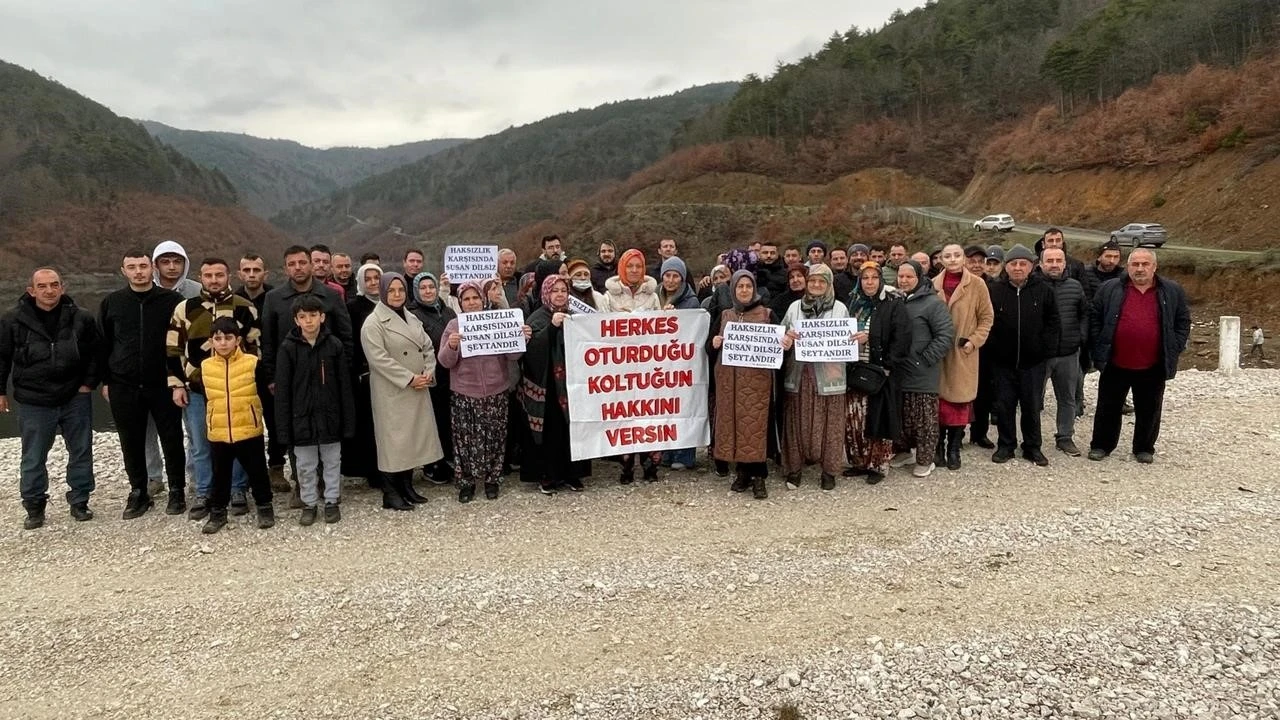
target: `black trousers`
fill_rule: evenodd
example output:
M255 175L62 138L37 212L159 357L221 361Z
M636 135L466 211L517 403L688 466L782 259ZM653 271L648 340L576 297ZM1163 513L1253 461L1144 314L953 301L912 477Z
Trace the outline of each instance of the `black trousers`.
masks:
M1043 388L1046 370L1044 362L1032 367L1022 369L1000 366L993 367L995 387L994 407L997 423L998 438L997 443L998 448L1013 451L1017 446L1017 431L1020 425L1022 436L1022 450L1027 451L1040 451L1042 444L1041 413L1043 402ZM1019 411L1022 417L1016 417Z
M259 436L234 443L210 442L210 450L212 469L212 480L209 498L209 508L222 510L227 507L231 490L233 465L237 460L246 473L249 486L257 506L271 505L272 496L266 459L263 436Z
M982 438L987 437L990 426L990 417L993 411L994 399L994 390L993 369L990 361L980 358L979 365L977 394L972 409L974 418L970 426L971 438Z
M1102 370L1099 380L1097 404L1090 447L1110 453L1118 446L1122 422L1122 410L1128 393L1132 390L1134 413L1133 453L1153 453L1160 429L1163 398L1166 380L1163 362L1144 370L1128 370L1109 365Z
M281 467L285 464L286 448L278 442L276 433L274 395L269 388L270 383L258 381L258 394L262 405L265 424L267 461L269 467Z
M172 390L167 387L138 387L114 384L108 387L109 403L113 421L117 429L126 473L132 488L146 490L148 479L146 464L146 437L148 417L154 419L170 490L182 490L185 486L185 457L183 433L183 410L175 405L172 398Z

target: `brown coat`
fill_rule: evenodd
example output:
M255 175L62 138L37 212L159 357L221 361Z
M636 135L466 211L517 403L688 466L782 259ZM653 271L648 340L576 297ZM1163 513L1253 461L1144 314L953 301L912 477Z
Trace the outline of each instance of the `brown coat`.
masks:
M767 455L770 403L773 391L775 370L727 366L723 365L717 356L715 367L716 397L714 413L714 441L713 456L720 461L756 463L766 461ZM767 306L759 305L741 314L732 309L725 310L721 315L721 322L716 334L722 335L726 324L730 322L770 323L772 314Z
M955 329L956 342L943 360L939 394L941 398L953 403L965 403L973 401L977 397L979 355L977 349L985 345L995 317L985 280L964 270L960 285L956 288L947 304ZM932 281L940 299L945 297L943 290L944 275L941 274ZM967 338L975 346L973 351L967 352L958 347L961 338Z

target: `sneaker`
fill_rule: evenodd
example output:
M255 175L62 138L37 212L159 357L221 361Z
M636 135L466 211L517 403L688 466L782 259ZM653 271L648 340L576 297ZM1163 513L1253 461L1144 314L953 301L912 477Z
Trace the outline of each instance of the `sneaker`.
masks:
M991 458L993 463L1002 464L1007 462L1012 459L1014 454L1012 450L1004 448L998 448Z
M258 529L267 529L273 527L275 523L274 508L272 504L256 506L257 522Z
M1037 449L1035 450L1025 450L1021 453L1023 458L1032 462L1038 466L1045 467L1049 465L1049 461L1042 451Z
M220 531L227 523L227 519L226 510L218 512L210 512L206 521L201 530L202 534L214 534Z
M1072 457L1079 457L1081 452L1071 439L1061 439L1056 442L1057 449L1066 454Z
M304 527L311 526L317 520L317 508L314 506L309 506L303 508L299 518L299 525Z
M539 483L539 492L544 495L550 496L554 496L557 492L555 487L551 485L544 483Z
M191 505L188 512L188 516L190 520L200 520L206 518L209 514L207 503L207 498L204 496L196 496Z
M875 485L884 480L885 476L882 472L876 471L868 471L865 480L866 484L871 485Z
M1099 448L1091 448L1088 453L1088 459L1092 461L1100 461L1108 457L1109 453L1106 451Z
M324 519L325 523L330 524L339 522L341 519L341 515L338 503L330 503L326 502L324 509Z
M269 469L269 482L273 493L280 493L289 492L291 489L290 483L286 477L283 464L279 466L271 466Z
M915 463L915 453L914 450L897 453L890 462L890 468L901 468Z
M242 516L248 513L248 502L245 492L241 490L232 490L230 497L230 514L236 516Z
M984 435L982 436L976 436L971 439L971 443L981 448L990 450L995 448L995 444Z
M168 498L164 513L167 515L180 515L187 511L187 507L185 497L185 492L180 489L168 491Z
M821 490L828 491L835 489L835 480L834 476L826 473L822 473L821 478Z
M912 470L913 476L917 478L925 478L931 475L931 474L936 468L936 464L932 463L926 466L916 464Z
M689 468L684 463L678 462L674 462L670 465L670 469L674 471L683 471Z
M485 482L485 497L489 500L494 500L498 498L500 493L500 484L492 482ZM578 492L582 492L582 484L580 480L573 480L568 483L570 489Z
M85 522L93 519L94 514L87 504L87 502L81 502L70 505L70 515L76 522Z
M843 477L856 477L868 474L868 470L865 468L855 467L846 468L842 473Z
M564 485L572 492L584 492L585 487L581 479L574 478L566 481ZM496 488L494 492L494 498L498 497Z
M465 504L471 502L474 497L475 491L476 489L474 484L462 486L459 490L458 497L458 502Z
M795 490L799 488L802 482L801 475L799 472L788 474L785 478L785 485L790 490Z
M153 478L148 480L148 495L151 497L158 497L166 493L167 489L163 479L159 478Z
M1154 457L1153 453L1144 452L1134 453L1135 460L1141 464L1152 464L1154 461Z
M151 498L144 489L132 489L127 500L125 509L122 514L122 518L126 520L133 519L140 517L148 511L154 504Z

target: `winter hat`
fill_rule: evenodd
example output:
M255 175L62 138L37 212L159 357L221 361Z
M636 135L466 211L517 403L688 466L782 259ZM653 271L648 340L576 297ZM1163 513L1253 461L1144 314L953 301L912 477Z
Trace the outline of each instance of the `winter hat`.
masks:
M589 270L590 266L585 259L578 258L573 258L568 261L567 266L567 271L571 276L575 268L580 266Z
M998 245L989 245L986 250L986 256L987 260L994 259L1004 263L1005 255L1003 248Z
M828 251L828 247L827 244L820 240L815 240L810 241L806 246L806 254L811 250L816 247L821 248L825 255Z
M861 252L861 253L869 255L870 249L868 245L861 243L852 244L848 249L848 253L851 255Z
M660 271L660 276L665 275L668 271L673 271L679 274L682 281L687 281L687 268L684 262L677 256L673 256L663 261Z
M1016 244L1003 256L1006 263L1016 260L1026 260L1034 264L1036 261L1036 257L1031 250L1021 244Z

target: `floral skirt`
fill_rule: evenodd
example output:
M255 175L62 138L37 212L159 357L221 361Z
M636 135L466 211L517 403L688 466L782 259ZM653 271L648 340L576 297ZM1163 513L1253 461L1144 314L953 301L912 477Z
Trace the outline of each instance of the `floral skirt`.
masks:
M868 408L868 397L861 393L851 391L846 394L845 448L848 462L853 468L885 472L894 453L892 440L867 438L866 431Z
M508 393L501 392L491 396L478 398L452 393L451 400L451 418L457 485L461 487L482 483L500 483L502 478L508 411Z
M800 472L806 464L820 463L824 474L838 475L842 472L844 459L845 419L845 395L818 395L816 379L811 369L807 368L801 373L799 393L786 393L784 416L783 466L787 474Z

